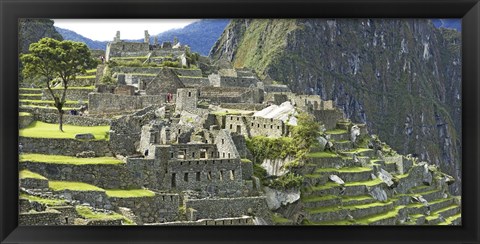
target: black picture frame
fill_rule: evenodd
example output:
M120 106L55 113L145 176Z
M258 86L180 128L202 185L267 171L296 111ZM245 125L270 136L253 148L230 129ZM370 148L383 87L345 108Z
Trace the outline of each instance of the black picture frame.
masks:
M126 1L98 0L0 0L1 27L0 32L1 63L0 102L0 174L0 239L1 243L168 243L241 243L401 243L480 243L479 226L479 144L479 129L480 26L480 3L476 0L326 0L322 1L304 0L252 0L244 1L196 0ZM130 227L74 227L70 226L18 227L18 156L17 152L18 138L18 97L17 68L18 60L17 49L18 33L17 22L18 18L334 18L462 18L462 97L462 140L463 181L462 214L463 225L458 227L404 226L355 227L347 226L306 227L289 226L243 227L142 227L138 226Z

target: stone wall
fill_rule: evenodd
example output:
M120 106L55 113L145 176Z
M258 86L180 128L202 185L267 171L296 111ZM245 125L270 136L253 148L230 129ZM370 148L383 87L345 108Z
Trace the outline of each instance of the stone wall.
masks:
M188 111L192 111L196 109L198 100L198 90L195 88L182 88L177 90L176 106L175 110L177 114L184 110Z
M126 111L132 111L142 109L151 105L161 105L165 104L166 97L163 95L153 95L131 96L120 95L104 93L90 93L89 96L89 113L104 113Z
M263 90L257 88L235 87L200 87L199 98L202 99L207 99L215 103L259 103L263 102L263 98L264 94Z
M148 123L156 117L155 112L159 107L157 106L150 106L134 113L130 115L127 115L117 119L113 119L111 122L110 139L110 143L112 152L116 155L122 155L126 156L131 155L136 153L138 145L137 145L141 138L141 131L142 127Z
M44 138L39 138L19 137L19 143L22 143L23 147L23 152L33 153L48 154L59 155L74 156L78 153L85 151L94 151L97 157L104 156L108 156L112 154L109 148L109 141L100 140L98 141L82 141L74 139L66 139Z
M227 226L234 225L232 226L245 225L254 225L254 222L252 217L248 216L242 216L244 217L230 218L208 219L202 219L195 221L182 221L174 222L160 223L150 224L153 225L170 225L187 226L198 225L219 226Z
M221 76L220 79L220 86L223 87L255 87L257 83L259 80L255 77L237 77Z
M312 112L316 119L318 121L322 122L327 130L334 129L336 128L336 124L338 120L343 118L343 114L341 111L337 110L314 110Z
M279 93L284 92L291 92L290 88L286 85L265 85L264 88L265 92L269 93L271 92L275 92Z
M210 85L208 78L200 77L193 77L179 76L179 78L185 86L189 87L193 87L208 86Z
M161 193L163 194L157 194L152 197L119 198L110 198L110 201L114 207L114 208L123 207L129 208L137 217L142 223L152 223L159 222L174 221L179 214L179 210L180 198L178 194Z
M268 215L268 208L266 203L266 199L263 195L258 197L250 197L228 198L200 199L185 199L185 207L197 210L196 215L197 219L213 218L238 217L246 215L252 215L262 217Z
M88 116L70 115L66 113L63 116L63 123L65 124L81 126L93 126L110 125L110 121L109 119L89 117ZM36 110L34 113L34 120L39 121L41 121L47 123L58 123L58 113L46 112L43 110Z
M19 179L20 185L20 187L28 189L46 189L49 187L48 184L48 180L44 179L28 178L21 178Z
M221 102L220 107L228 109L249 110L252 111L259 111L265 108L266 106L265 104L257 103L222 103Z
M116 66L111 68L112 69L112 73L123 73L127 74L129 73L154 74L158 74L162 68L163 67L134 67L120 66ZM173 70L178 76L197 77L202 77L202 73L200 69L187 69L171 68L167 68Z
M140 176L137 172L131 171L130 168L122 164L119 165L105 164L78 165L66 164L42 163L32 162L23 162L19 164L19 168L24 168L42 175L51 180L79 182L83 182L103 188L108 189L136 189L141 188L144 184L144 178Z
M19 129L25 128L29 126L35 119L34 119L33 115L22 115L24 116L19 116Z
M126 168L133 173L135 180L141 183L142 187L153 189L161 189L161 183L158 176L159 167L155 167L154 159L138 158L127 158Z
M68 89L67 87L67 92L65 95L65 99L68 100L78 101L81 100L85 102L88 101L88 93L93 92L93 89L78 89L70 87ZM49 100L53 100L52 96L48 90L49 89L42 89L42 99ZM63 90L57 89L53 89L53 93L54 93L59 96L61 96L63 92Z
M20 212L18 221L20 226L25 226L46 225L60 225L61 223L61 214L59 211L53 210L46 210L48 211L37 212L33 212L21 213Z
M145 56L148 54L149 50L149 44L147 43L128 42L122 41L118 41L120 42L111 42L107 44L106 53L106 60L108 61L113 57L126 57Z
M284 122L280 120L276 119L271 119L253 116L233 115L227 115L225 121L225 128L230 130L232 132L246 136L251 137L256 136L279 137L284 136L288 134L288 129Z
M217 149L219 154L219 158L240 158L240 155L230 134L230 131L225 129L221 129L217 134L215 138L215 144L217 145Z

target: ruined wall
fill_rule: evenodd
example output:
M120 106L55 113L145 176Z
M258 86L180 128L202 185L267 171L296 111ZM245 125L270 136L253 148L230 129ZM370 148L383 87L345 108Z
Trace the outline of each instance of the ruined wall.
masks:
M185 207L197 210L196 215L198 219L209 218L214 218L237 217L246 215L265 216L268 211L269 211L267 206L265 196L258 197L249 197L227 198L205 199L185 199Z
M112 154L109 148L109 141L82 141L74 139L66 139L44 138L37 138L19 137L19 143L22 143L23 147L23 152L34 153L57 155L75 156L78 153L85 151L94 151L96 156L111 156Z
M207 99L215 103L259 103L263 102L264 94L263 90L256 88L234 87L200 87L199 98L202 99Z
M177 217L179 212L180 198L178 194L161 193L163 194L157 194L152 197L119 198L114 197L109 199L113 207L116 209L119 207L125 207L131 209L132 211L142 223L155 223L169 221L173 221Z
M220 79L220 86L223 87L255 87L257 83L259 81L257 78L253 77L235 77L221 76Z
M120 95L104 93L90 93L89 96L89 113L104 113L124 111L132 111L145 108L151 105L161 105L165 104L166 97L163 95L153 95L131 96Z
M146 74L158 74L163 67L135 67L119 66L111 67L112 73L122 73L129 74L127 73ZM178 76L195 77L202 77L202 73L200 69L184 69L168 67L166 68L174 71Z
M225 129L221 129L217 134L215 138L215 144L216 144L220 159L221 158L240 158L240 155L230 134L230 131Z
M120 42L111 42L107 44L106 55L106 60L108 61L113 57L129 57L146 56L149 52L149 43L143 43L145 42L140 43L132 42L118 41Z
M287 127L283 121L276 119L271 119L259 117L252 116L232 115L227 115L225 121L225 128L230 130L232 132L246 136L251 137L256 136L279 137L289 134Z
M79 191L67 190L63 190L61 191L55 191L56 194L62 195L65 199L70 201L72 200L76 200L81 202L82 203L87 203L91 206L95 208L101 208L109 210L112 210L113 208L105 192L106 191Z
M192 111L196 109L198 100L198 90L195 88L182 88L177 90L176 106L175 110L176 112L180 112L184 110L188 111Z

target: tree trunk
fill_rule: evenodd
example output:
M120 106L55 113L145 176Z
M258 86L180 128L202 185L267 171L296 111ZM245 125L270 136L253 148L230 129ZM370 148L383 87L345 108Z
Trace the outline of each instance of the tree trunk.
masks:
M58 112L59 118L59 127L60 131L64 132L63 129L63 110L59 110Z

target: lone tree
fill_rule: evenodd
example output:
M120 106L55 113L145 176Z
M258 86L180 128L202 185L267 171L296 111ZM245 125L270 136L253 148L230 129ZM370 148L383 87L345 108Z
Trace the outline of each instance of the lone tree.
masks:
M68 83L76 79L77 74L85 73L87 69L95 67L97 63L92 57L88 47L84 43L69 41L60 41L50 38L44 38L35 43L32 43L29 47L29 53L21 55L20 59L24 66L23 73L26 77L36 77L40 76L45 78L45 83L48 90L54 101L54 105L58 111L59 121L59 128L63 133L63 107L65 103L66 92L68 88ZM63 90L61 94L56 94L52 89L54 80L60 80L62 84Z
M313 146L321 133L321 125L315 121L313 115L306 113L300 113L297 117L297 126L294 127L292 133L293 140L299 152L297 155L302 155L305 153L307 153L311 146Z

